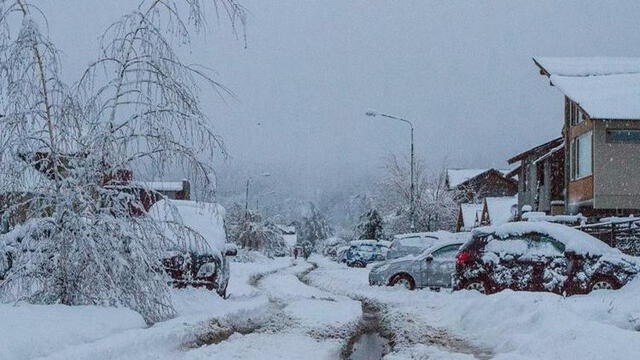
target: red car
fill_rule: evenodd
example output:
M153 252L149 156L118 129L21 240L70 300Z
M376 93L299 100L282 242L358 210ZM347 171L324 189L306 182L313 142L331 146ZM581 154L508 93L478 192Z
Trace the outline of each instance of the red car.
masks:
M456 270L453 277L453 290L476 290L486 294L493 293L506 289L530 291L547 291L566 295L581 294L600 289L617 289L623 286L640 272L640 258L627 255L597 239L581 231L562 225L543 222L517 222L498 226L475 229L472 238L462 246L456 257Z

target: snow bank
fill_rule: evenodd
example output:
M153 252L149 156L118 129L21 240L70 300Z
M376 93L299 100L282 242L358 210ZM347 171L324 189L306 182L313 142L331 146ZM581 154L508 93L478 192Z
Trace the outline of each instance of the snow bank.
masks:
M0 358L13 360L32 359L65 349L69 347L98 340L120 332L132 329L142 329L146 327L145 323L139 314L128 309L90 306L38 305L22 304L18 305L0 304Z

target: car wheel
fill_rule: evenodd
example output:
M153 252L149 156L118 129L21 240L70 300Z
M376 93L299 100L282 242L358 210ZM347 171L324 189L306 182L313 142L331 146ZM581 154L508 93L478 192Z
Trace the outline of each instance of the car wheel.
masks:
M483 294L489 294L488 287L485 281L479 279L475 279L467 282L466 281L465 285L461 288L466 290L477 291Z
M616 282L611 279L604 277L598 277L593 280L591 285L590 287L590 291L599 290L612 290L617 289L621 286L618 286L617 282Z
M415 288L415 283L414 279L410 276L406 274L400 274L393 276L389 283L389 286L401 286L409 290L414 290Z

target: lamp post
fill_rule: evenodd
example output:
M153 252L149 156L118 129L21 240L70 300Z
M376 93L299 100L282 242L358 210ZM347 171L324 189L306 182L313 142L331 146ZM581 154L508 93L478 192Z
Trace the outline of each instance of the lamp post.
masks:
M248 217L249 197L249 192L251 181L253 180L253 176L249 176L246 181L245 200L245 219L249 218ZM268 177L272 175L269 173L261 173L263 174L259 174L259 176L266 177Z
M365 114L370 117L374 117L379 116L403 122L410 126L410 219L412 232L415 228L415 199L414 168L415 164L414 155L414 127L412 122L406 119L383 113L379 113L375 111L369 110Z

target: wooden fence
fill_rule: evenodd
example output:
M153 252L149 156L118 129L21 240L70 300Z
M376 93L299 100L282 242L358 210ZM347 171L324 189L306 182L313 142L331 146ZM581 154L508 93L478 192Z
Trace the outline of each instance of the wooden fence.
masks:
M576 226L575 228L585 232L601 240L611 246L617 248L630 255L640 256L640 218L632 218L628 219L618 219L599 223Z

